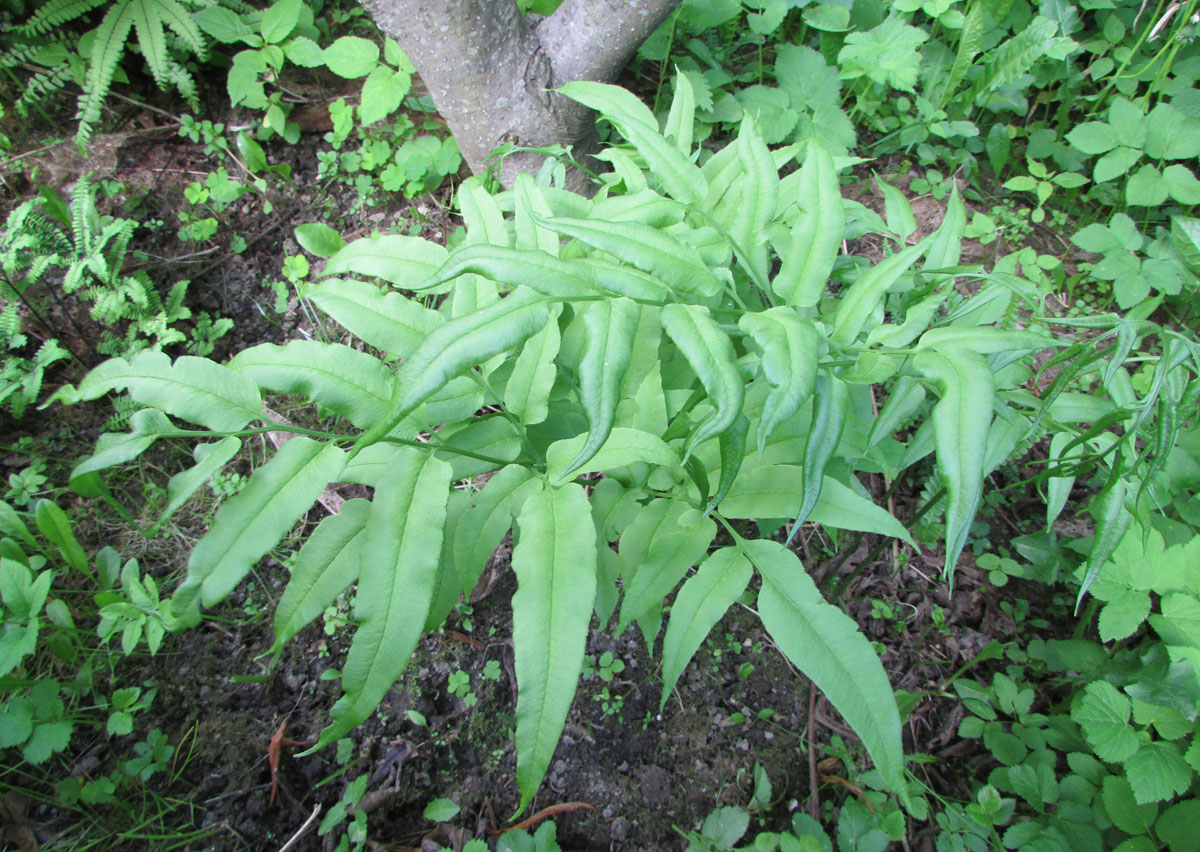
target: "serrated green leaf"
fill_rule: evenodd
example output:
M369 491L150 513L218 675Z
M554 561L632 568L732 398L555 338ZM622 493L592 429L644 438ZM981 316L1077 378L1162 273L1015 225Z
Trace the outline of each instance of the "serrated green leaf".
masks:
M363 532L371 509L371 502L359 497L344 503L339 514L323 519L297 554L288 584L275 610L274 619L275 640L270 650L277 651L300 630L325 610L359 575L360 553L364 538Z
M1176 592L1164 595L1160 604L1161 615L1152 616L1150 620L1151 625L1168 644L1200 648L1200 601L1192 590L1188 592Z
M1131 705L1129 700L1107 681L1094 681L1085 687L1084 694L1071 716L1080 726L1097 756L1106 761L1117 762L1125 760L1136 752L1140 744L1136 731L1129 724Z
M4 708L4 712L0 714L0 747L9 748L22 744L32 734L34 709L29 700L23 697L18 696L9 699Z
M326 66L337 75L347 79L355 79L368 75L376 66L379 59L379 49L377 45L364 38L352 36L342 36L334 41L330 46L324 49L324 57Z
M703 837L708 839L714 848L722 850L728 850L733 849L734 845L745 833L749 827L750 816L745 810L735 807L723 807L715 810L706 817L702 826L701 833Z
M367 428L387 415L395 384L394 374L378 358L338 343L325 343L313 340L295 340L282 347L268 342L242 351L230 361L229 367L253 380L259 387L283 393L301 395L330 409L360 428Z
M1149 613L1151 603L1149 595L1145 592L1130 589L1106 604L1101 610L1098 621L1098 631L1102 641L1107 642L1123 639L1135 632L1142 624Z
M134 356L132 360L112 359L102 364L86 376L79 386L79 399L94 399L112 390L127 390L136 401L219 432L235 431L243 428L251 421L262 416L262 403L257 386L248 378L212 361L190 356L179 357L172 365L169 357L160 352L146 351Z
M1135 148L1119 147L1106 154L1097 161L1093 173L1093 181L1097 184L1103 183L1126 174L1142 158L1142 150Z
M1172 852L1197 852L1200 848L1200 840L1195 827L1200 824L1200 800L1192 799L1176 803L1166 810L1154 825L1155 834L1164 842Z
M801 204L800 210L790 225L789 243L779 271L772 283L772 288L787 304L805 307L815 306L824 292L844 236L845 222L841 192L831 153L815 139L808 143L806 158L800 170L798 194Z
M378 65L369 73L360 93L359 120L363 126L369 126L382 120L397 110L402 104L405 96L410 92L412 79L411 74L406 71L397 71L383 65Z
M27 526L13 507L5 501L0 500L0 532L12 538L29 554L40 552L40 548Z
M1118 141L1115 131L1107 122L1093 122L1081 122L1066 134L1066 140L1075 148L1087 155L1099 155L1104 154L1118 145Z
M288 36L297 25L303 4L300 0L279 0L263 11L260 23L260 31L265 42L272 44L278 43Z
M751 563L737 547L725 547L714 552L699 567L696 573L684 583L674 601L662 648L663 668L662 672L663 688L660 709L664 706L677 680L713 627L745 590L752 574Z
M960 553L965 545L982 493L984 465L987 454L987 438L992 417L993 381L992 371L982 356L969 350L959 349L948 354L923 352L916 357L915 366L934 386L940 397L934 408L932 419L938 464L947 493L945 575L951 576Z
M584 489L571 483L556 489L547 489L527 499L518 517L519 537L511 559L519 586L512 597L514 664L519 691L516 714L517 775L521 793L519 811L524 809L539 788L560 736L577 687L595 595L596 577L596 534Z
M423 812L424 818L432 821L441 822L449 821L460 812L460 806L451 799L445 798L437 798L430 802L425 808Z
M762 366L764 375L771 387L764 405L757 433L757 442L760 456L776 426L793 415L813 393L816 385L820 338L811 321L799 318L794 311L783 307L776 307L763 312L743 314L738 323L739 328L751 336L763 352Z
M1128 834L1139 835L1146 833L1154 823L1158 810L1155 804L1139 805L1135 799L1131 786L1124 775L1109 775L1103 780L1102 800L1106 814L1115 826Z
M325 313L364 342L386 352L389 357L404 358L411 354L431 331L445 323L445 319L438 313L398 293L382 291L378 286L354 280L327 279L319 284L305 289L303 294Z
M736 365L736 357L729 339L712 318L706 307L673 303L664 307L661 315L663 328L675 343L700 380L714 408L713 412L699 423L685 445L685 459L700 443L728 429L741 412L745 387Z
M258 560L275 545L313 503L331 481L335 481L344 466L345 454L340 448L303 437L295 437L283 444L269 461L253 473L240 493L227 500L218 511L207 534L196 544L189 559L187 577L174 596L176 605L187 610L198 595L203 605L210 606L226 597Z
M1200 155L1200 118L1186 114L1169 103L1159 102L1150 112L1146 119L1146 135L1145 152L1151 158L1161 160L1193 159Z
M742 541L742 549L764 579L758 599L759 616L777 646L821 691L861 738L888 788L903 800L907 799L900 717L886 673L876 653L852 619L825 601L795 554L774 541Z
M421 636L435 589L451 476L450 466L427 451L407 447L397 453L373 498L362 536L355 614L360 623L352 641L342 672L343 695L331 710L332 719L311 751L322 749L366 719L372 713L405 668Z
M36 726L31 736L22 749L22 755L27 762L34 765L42 763L49 759L52 754L65 750L69 744L72 735L73 725L70 721L42 722Z
M1131 175L1126 183L1125 194L1126 203L1133 206L1155 207L1163 203L1169 197L1169 187L1160 170L1151 165L1145 164Z

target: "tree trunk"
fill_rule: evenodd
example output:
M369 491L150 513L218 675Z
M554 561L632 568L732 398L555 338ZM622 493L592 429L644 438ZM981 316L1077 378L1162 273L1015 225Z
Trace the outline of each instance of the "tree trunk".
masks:
M514 0L363 0L363 4L383 31L396 39L420 74L473 172L485 173L489 154L506 141L524 147L571 145L577 157L589 155L597 145L591 111L549 90L577 79L611 82L639 46L678 4L679 0L565 0L552 16L522 15ZM536 172L544 159L541 155L519 153L507 157L500 177L507 187L517 172ZM571 179L582 184L582 175L574 174Z

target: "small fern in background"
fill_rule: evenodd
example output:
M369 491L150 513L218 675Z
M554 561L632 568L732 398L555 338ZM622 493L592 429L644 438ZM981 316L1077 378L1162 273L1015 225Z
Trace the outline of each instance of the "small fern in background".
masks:
M199 314L189 331L182 325L194 317L184 303L188 281L177 281L163 296L144 270L126 267L130 244L137 227L136 221L102 215L96 205L96 186L85 177L75 186L69 206L44 187L42 197L52 203L46 209L33 199L14 208L0 234L0 402L18 416L39 396L46 368L72 355L59 341L68 327L100 356L127 355L146 349L158 349L188 342L187 351L200 355L211 354L215 342L232 327L232 321ZM55 222L44 210L59 209L62 222ZM84 309L98 327L85 328Z
M0 55L0 68L31 64L46 69L35 73L14 105L22 112L74 81L84 88L78 103L76 144L81 148L87 145L127 47L132 32L154 80L162 90L177 90L195 110L197 93L195 78L178 59L190 54L204 60L207 54L207 42L188 10L212 4L198 0L49 0L11 33ZM64 29L105 7L99 25L81 36ZM224 4L243 11L249 8L233 0Z

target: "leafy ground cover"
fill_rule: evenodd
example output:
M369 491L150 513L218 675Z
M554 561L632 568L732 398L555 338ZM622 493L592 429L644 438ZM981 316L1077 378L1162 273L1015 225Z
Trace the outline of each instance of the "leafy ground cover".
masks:
M263 12L207 7L164 56L144 55L155 81L187 94L193 76L169 74L203 36L229 60L201 113L132 86L138 127L91 135L88 153L5 126L11 206L3 235L3 407L7 484L0 513L5 823L12 848L888 849L1195 849L1197 749L1197 344L1196 103L1191 8L1020 3L772 3L686 2L640 53L620 88L576 85L564 90L604 116L607 172L594 199L561 191L562 162L504 192L459 174L458 154L396 45L375 35L359 12L282 2ZM76 132L49 93L80 74L84 123L96 126L111 74L80 51L69 27L47 39L48 3L6 36L4 64L36 82L20 102L61 138ZM96 17L120 55L123 3Z

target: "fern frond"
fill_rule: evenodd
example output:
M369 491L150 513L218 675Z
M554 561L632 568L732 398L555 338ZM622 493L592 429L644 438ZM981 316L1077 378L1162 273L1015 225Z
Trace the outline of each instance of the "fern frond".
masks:
M25 274L25 289L38 283L48 270L54 267L62 264L62 256L55 254L53 255L44 255L36 256Z
M0 52L0 68L9 68L31 61L34 56L44 45L21 42Z
M141 405L125 394L114 398L112 404L113 414L102 427L104 431L121 431L124 427L133 413L140 409Z
M172 59L168 67L168 77L171 83L185 99L193 110L199 111L198 92L195 80L189 71Z
M52 0L38 10L17 31L22 34L33 35L44 34L82 16L93 9L104 4L108 0Z
M190 281L186 280L176 281L171 289L164 304L160 308L172 320L190 318L190 311L184 307L183 303Z
M85 278L86 266L86 260L75 260L67 270L62 283L63 291L68 294L72 293L79 288Z
M166 38L161 17L158 14L160 7L159 0L132 0L133 20L140 49L158 87L165 88L168 82L167 73L168 56Z
M28 115L28 108L36 102L47 100L67 86L72 80L73 76L69 61L65 61L59 65L37 74L26 83L26 88L14 105L19 114L23 117Z
M8 246L16 236L26 231L26 222L31 218L31 214L35 214L33 200L28 200L19 205L11 211L5 222L4 234L0 236L0 247Z
M181 39L191 52L195 53L201 60L205 59L207 54L207 44L201 31L188 12L182 5L174 0L145 0L157 6L157 16Z
M23 337L20 333L21 325L16 303L14 302L8 304L0 313L0 348L7 350L15 349L22 345L24 341Z
M983 72L972 87L971 100L976 101L984 95L993 92L1010 84L1030 69L1037 60L1041 58L1054 42L1054 36L1058 24L1045 18L1035 17L1025 30L990 51L984 59Z
M91 173L80 178L73 189L70 206L72 217L72 233L76 258L85 258L93 252L93 235L96 229L98 215L95 208L95 188L91 181Z
M206 2L202 5L218 5L229 9L239 14L247 14L256 11L254 6L242 0L216 0L212 3Z
M104 99L108 91L117 65L124 51L126 40L134 22L134 0L117 0L108 11L96 32L84 91L80 98L77 117L81 120L76 136L76 147L84 148L91 137L94 124L99 120Z
M129 243L137 226L135 220L123 219L117 219L104 229L107 236L111 229L113 241L108 251L112 273L115 278L122 268ZM106 236L105 243L110 239Z
M939 108L944 108L949 97L953 94L965 77L968 70L981 49L985 33L984 11L982 2L976 0L971 5L965 17L960 33L958 46L955 60L944 86L937 101Z

